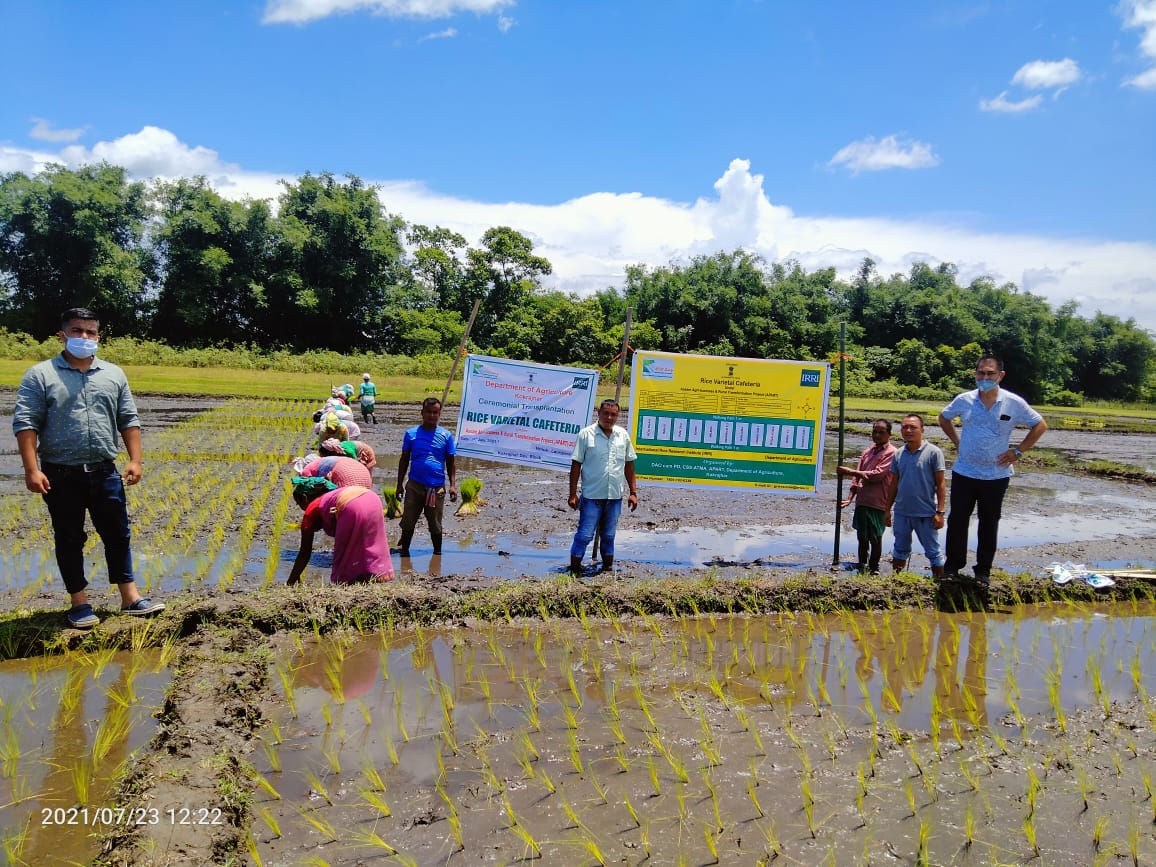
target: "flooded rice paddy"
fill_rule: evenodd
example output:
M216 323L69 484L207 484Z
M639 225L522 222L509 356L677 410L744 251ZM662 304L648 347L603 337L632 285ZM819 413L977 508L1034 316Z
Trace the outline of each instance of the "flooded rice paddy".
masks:
M297 549L299 512L288 494L289 461L309 451L309 404L290 401L202 401L191 409L176 399L141 398L147 464L143 483L128 490L138 583L151 593L166 595L200 591L245 592L285 581ZM620 523L616 558L619 568L643 577L678 570L738 567L789 570L826 569L834 559L835 457L829 447L819 494L809 497L643 487L642 505ZM395 571L416 581L447 580L469 587L495 580L557 576L566 565L575 519L565 504L565 474L462 459L458 476L479 475L487 503L478 517L458 519L447 512L444 554L434 556L422 522L415 536L411 558L395 557ZM1156 564L1156 499L1144 485L1028 468L1013 481L1005 508L997 567L1039 570L1051 562L1069 560L1099 568L1110 562L1149 567ZM26 600L59 590L46 509L24 490L14 441L0 451L0 590ZM1075 458L1095 454L1144 466L1156 462L1156 436L1057 430L1042 444ZM407 407L389 407L362 435L379 455L374 477L378 489L394 488L401 433L418 418ZM105 572L98 540L91 536L86 555L91 583L102 592ZM848 509L844 512L838 560L854 560L855 543ZM329 548L319 545L308 573L319 581L329 567ZM864 443L850 435L846 453L852 457ZM912 567L927 568L918 553ZM452 407L447 409L446 424L454 424ZM392 537L398 533L396 520L388 525Z
M310 632L234 633L187 618L181 637L151 652L147 624L130 624L134 653L92 649L0 664L0 836L8 864L87 863L97 856L118 804L146 808L162 781L167 804L212 812L226 798L212 763L227 751L245 783L229 792L233 838L159 814L142 847L118 851L119 863L359 864L374 858L397 864L540 864L1153 863L1156 858L1155 760L1156 607L1149 601L1120 604L1075 602L971 612L893 610L870 613L662 616L643 606L629 619L580 609L564 620L467 622L440 629L349 629L349 622L316 620ZM309 448L307 405L290 402L144 401L146 476L129 494L138 582L178 611L259 601L286 577L296 551L298 514L287 487L289 461ZM781 577L830 570L836 486L825 480L817 497L773 497L643 488L643 505L620 525L616 580L638 582L689 575ZM400 583L462 592L519 579L558 579L574 526L561 474L463 460L459 475L480 475L487 504L476 519L447 518L445 553L434 557L419 525L411 559L394 558ZM1071 560L1099 568L1156 565L1156 502L1147 486L1038 469L1017 475L1005 506L999 566L1039 573L1053 560ZM12 609L64 606L44 505L24 490L14 449L0 450L0 589ZM1145 466L1156 464L1156 437L1055 432L1058 450ZM392 488L402 429L417 422L416 409L391 407L364 435L378 453L375 484ZM85 551L98 614L115 613L95 535ZM163 761L135 793L117 788L153 737ZM299 596L323 597L330 552L320 545ZM215 642L246 663L234 669L213 662ZM203 788L177 802L191 767ZM840 558L853 556L853 531L843 527ZM255 665L265 674L251 682L231 673ZM220 693L203 687L216 674ZM152 716L165 703L163 727Z
M99 834L132 818L114 808L113 790L134 753L156 734L155 712L159 709L170 677L167 667L173 648L158 650L116 651L112 649L54 657L0 662L0 837L5 863L53 864L88 863L100 852Z
M251 845L263 863L355 864L391 854L400 863L752 864L781 857L784 863L1088 863L1135 856L1141 864L1156 856L1152 723L1156 706L1141 701L1156 685L1156 607L1148 604L1095 610L1082 606L1024 608L992 615L903 611L822 616L730 616L480 625L470 629L401 631L286 642L273 679L282 702L254 760L260 776Z

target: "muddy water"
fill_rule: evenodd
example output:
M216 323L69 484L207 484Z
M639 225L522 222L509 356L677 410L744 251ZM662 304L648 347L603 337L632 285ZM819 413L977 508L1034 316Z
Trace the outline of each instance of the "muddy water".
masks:
M147 457L145 482L129 490L138 584L158 595L211 591L249 592L287 577L299 543L298 510L287 498L288 460L308 449L309 405L290 402L231 402L150 397L140 399ZM633 577L658 576L695 569L715 569L719 575L828 569L833 559L835 496L833 449L829 448L817 497L643 487L641 506L619 523L617 567ZM395 571L410 580L466 588L511 578L552 576L565 568L576 517L565 505L565 474L463 459L458 476L479 475L487 503L477 517L459 518L447 512L443 555L434 557L423 521L418 527L409 559L395 556ZM997 568L1042 571L1049 563L1068 560L1096 568L1156 565L1156 503L1149 486L1030 469L1016 475L1005 503ZM29 601L52 598L60 592L46 509L23 489L14 441L0 448L0 592ZM1076 458L1098 456L1146 466L1156 462L1156 436L1055 429L1042 444ZM378 452L375 487L392 489L396 481L397 451L405 428L419 421L414 407L382 407L381 424L365 426L362 437ZM91 584L106 593L100 541L92 534L85 554ZM319 542L305 581L321 585L331 564L330 544ZM855 541L846 511L838 556L844 564L854 560ZM847 439L847 455L854 455L866 442L854 433ZM928 567L919 551L910 563L917 572ZM452 429L456 411L450 407L443 420ZM389 522L389 535L396 541L398 523Z
M103 652L0 663L0 763L0 837L5 863L50 864L90 862L99 852L98 837L116 823L152 820L148 815L132 816L116 810L109 793L131 755L151 738L156 728L154 717L170 679L161 650L140 652Z
M317 856L332 864L352 864L397 850L411 864L505 862L540 856L542 863L750 863L775 852L791 863L915 862L987 864L1045 859L1042 863L1091 863L1096 849L1153 858L1152 805L1145 793L1154 764L1149 695L1156 683L1156 610L1151 605L1092 611L1070 606L965 616L910 611L821 617L725 617L479 626L470 629L353 636L345 641L287 641L277 676L284 704L256 762L268 786L259 790L253 839L265 863L297 863Z

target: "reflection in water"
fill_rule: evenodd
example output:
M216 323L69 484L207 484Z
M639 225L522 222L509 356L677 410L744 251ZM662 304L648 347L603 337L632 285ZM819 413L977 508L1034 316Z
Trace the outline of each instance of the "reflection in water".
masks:
M700 812L726 787L729 809L750 812L747 780L771 782L764 800L787 798L778 821L801 821L802 811L789 797L820 761L847 755L844 780L883 760L879 737L913 761L941 760L966 768L956 754L1020 726L1026 737L1044 739L1060 715L1146 694L1156 687L1156 605L1109 608L1068 605L991 614L952 614L930 611L594 620L582 611L575 621L478 625L470 629L397 631L305 643L287 663L287 712L266 742L266 774L284 800L263 798L257 809L267 830L255 834L262 859L283 863L327 838L351 845L346 863L355 863L371 840L357 831L386 801L414 793L415 802L394 804L410 818L390 828L465 817L501 810L498 827L508 830L515 814L543 829L557 848L542 851L543 864L564 856L568 829L588 827L563 816L562 804L598 815L596 805L628 803L664 829L697 804ZM675 863L695 845L673 830L652 837L654 863ZM417 863L444 862L461 825L436 835L442 849L418 852ZM475 847L493 833L492 816L475 828ZM617 824L617 835L642 827Z
M169 679L160 651L131 653L107 651L48 659L0 662L0 693L4 701L0 748L3 775L0 779L0 831L7 863L87 863L99 853L98 835L112 829L98 819L100 808L111 806L111 789L131 752L145 743L155 731L153 717Z

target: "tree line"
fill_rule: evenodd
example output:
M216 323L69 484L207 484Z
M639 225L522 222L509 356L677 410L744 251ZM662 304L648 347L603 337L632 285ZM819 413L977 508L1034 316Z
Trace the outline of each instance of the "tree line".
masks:
M121 167L103 164L71 169L54 164L35 174L0 173L0 327L41 338L56 331L59 311L79 303L101 311L107 334L156 340L175 347L243 346L271 352L329 350L419 356L454 352L475 300L483 302L470 337L473 346L487 353L548 363L601 366L619 351L627 307L635 309L630 342L636 348L752 357L833 360L838 354L840 323L847 323L850 393L888 397L936 397L968 385L976 358L991 351L1007 360L1008 385L1034 401L1074 405L1083 399L1156 400L1156 341L1133 321L1103 314L1083 318L1072 303L1055 309L1042 297L982 278L960 286L954 265L916 263L907 274L880 275L868 258L851 280L840 280L832 268L808 272L794 262L768 264L741 248L658 267L628 266L622 286L603 289L586 298L542 287L552 268L526 235L508 226L489 228L475 247L451 230L409 223L384 209L375 188L356 177L308 173L284 185L277 202L225 199L202 177L150 182L132 181Z

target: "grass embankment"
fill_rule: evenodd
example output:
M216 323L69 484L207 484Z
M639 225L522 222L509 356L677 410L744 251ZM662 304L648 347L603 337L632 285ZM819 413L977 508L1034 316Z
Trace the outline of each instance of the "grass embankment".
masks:
M709 576L635 580L621 574L606 580L575 581L567 578L515 581L482 590L452 592L400 581L384 585L337 586L290 588L282 586L207 599L190 594L170 601L160 617L143 623L126 617L111 617L88 633L64 628L61 611L14 610L0 615L0 660L77 650L88 651L109 647L140 649L178 640L206 627L228 629L243 627L267 635L298 630L322 634L353 627L361 631L380 625L455 625L471 619L490 621L524 618L614 618L638 615L668 615L674 617L712 613L761 614L791 611L819 613L849 610L937 609L947 611L981 611L1021 603L1156 600L1156 584L1141 577L1121 577L1113 588L1097 591L1083 584L1060 585L1031 574L997 575L988 589L964 581L940 586L918 576L838 577L808 574L786 579L759 577L731 580ZM97 606L101 615L114 614Z

